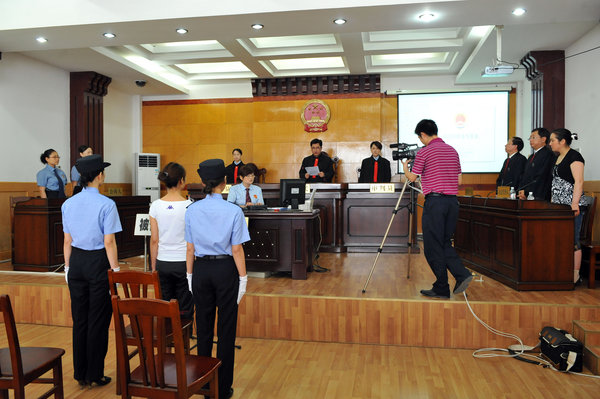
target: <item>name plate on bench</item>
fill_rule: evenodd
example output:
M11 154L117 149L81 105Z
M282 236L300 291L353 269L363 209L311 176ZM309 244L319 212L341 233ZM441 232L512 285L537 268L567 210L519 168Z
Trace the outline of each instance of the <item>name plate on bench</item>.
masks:
M394 184L370 184L370 192L373 193L393 193L395 192L395 188Z

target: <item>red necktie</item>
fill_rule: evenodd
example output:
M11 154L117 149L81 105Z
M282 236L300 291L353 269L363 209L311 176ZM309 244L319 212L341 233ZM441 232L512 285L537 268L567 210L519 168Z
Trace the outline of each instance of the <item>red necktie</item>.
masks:
M246 190L246 203L251 203L251 198L249 192L249 188L244 189Z
M536 153L537 152L534 152L529 161L531 163L532 163L535 157Z
M505 163L502 173L505 173L507 170L510 160L510 158L507 158L506 162L505 160Z
M315 159L314 165L315 167L318 166L318 160L320 159L316 158ZM313 175L312 178L316 178L316 175Z
M375 161L374 166L374 182L377 183L378 171L378 161Z
M237 182L238 172L238 167L236 164L234 172L234 178L232 183L234 186Z

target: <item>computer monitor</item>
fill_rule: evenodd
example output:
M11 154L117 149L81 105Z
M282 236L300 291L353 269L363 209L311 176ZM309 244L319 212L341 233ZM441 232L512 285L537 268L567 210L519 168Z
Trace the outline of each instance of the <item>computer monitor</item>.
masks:
M305 204L305 181L300 179L280 179L280 196L281 206L286 207L291 204L292 209L298 209L298 204Z

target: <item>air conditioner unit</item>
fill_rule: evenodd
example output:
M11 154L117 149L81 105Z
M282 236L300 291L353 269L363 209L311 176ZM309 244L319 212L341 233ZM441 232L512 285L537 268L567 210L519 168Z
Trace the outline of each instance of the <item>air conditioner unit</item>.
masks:
M146 153L134 153L134 187L133 189L134 195L146 195L150 196L152 201L160 198L160 181L158 180L158 176L160 169L160 154Z

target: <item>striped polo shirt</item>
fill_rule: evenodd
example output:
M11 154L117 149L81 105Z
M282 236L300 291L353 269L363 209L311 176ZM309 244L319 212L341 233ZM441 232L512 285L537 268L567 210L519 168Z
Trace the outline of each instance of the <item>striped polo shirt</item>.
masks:
M440 138L436 138L430 141L428 145L418 151L412 167L412 173L421 175L421 182L424 194L426 195L432 192L441 193L448 195L458 195L458 177L461 172L459 156L455 149L451 146L447 144Z

